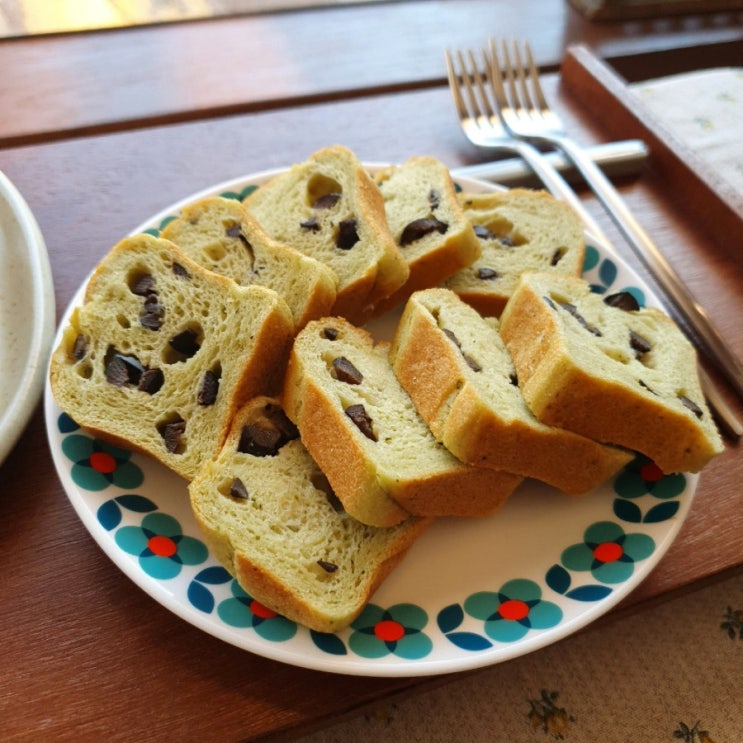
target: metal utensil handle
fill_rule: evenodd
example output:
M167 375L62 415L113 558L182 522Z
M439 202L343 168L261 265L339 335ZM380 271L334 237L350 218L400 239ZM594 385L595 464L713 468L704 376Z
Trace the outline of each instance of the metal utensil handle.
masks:
M743 398L743 368L725 343L704 309L692 295L656 245L632 215L621 196L609 180L577 144L568 138L549 138L551 143L561 149L581 173L614 221L638 257L645 265L698 336L699 341L704 345L711 360L715 362L738 394Z
M635 175L639 173L649 154L647 146L642 140L630 139L597 144L586 148L587 155L596 163L607 176ZM454 168L451 173L456 176L462 176L491 181L507 185L514 182L522 182L533 176L533 170L519 157L511 157ZM552 150L541 155L569 182L576 177L582 182L582 178L571 162L560 151Z

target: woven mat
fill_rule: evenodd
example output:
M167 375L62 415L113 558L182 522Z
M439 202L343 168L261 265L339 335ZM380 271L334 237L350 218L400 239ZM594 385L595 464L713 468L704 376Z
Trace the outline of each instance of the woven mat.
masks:
M124 0L0 0L0 38L18 37L31 35L65 33L161 23L270 12L278 12L321 7L366 4L385 2L401 2L405 0L149 0L145 2L133 2Z

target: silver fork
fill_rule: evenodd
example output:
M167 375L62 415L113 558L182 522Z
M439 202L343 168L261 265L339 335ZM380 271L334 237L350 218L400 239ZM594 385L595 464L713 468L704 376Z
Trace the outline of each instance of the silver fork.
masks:
M523 54L515 41L510 54L506 41L502 42L500 56L494 41L490 41L490 79L502 122L511 134L526 141L548 144L562 151L589 184L632 248L671 300L673 307L668 308L680 323L691 327L710 358L720 369L738 394L743 396L743 368L725 343L704 309L695 299L650 237L634 218L617 190L577 143L566 135L560 116L551 109L543 93L538 72L528 43L523 43ZM711 380L701 371L710 404L729 420L723 422L733 435L741 437L741 425L718 392L712 388Z
M529 142L515 138L503 126L492 97L493 85L489 77L491 65L487 53L483 50L480 64L471 49L464 52L458 50L452 53L447 50L445 56L449 84L462 130L470 141L477 146L520 155L550 192L556 197L569 203L593 237L610 247L609 240L568 183L547 158ZM485 71L484 76L480 69L481 65Z

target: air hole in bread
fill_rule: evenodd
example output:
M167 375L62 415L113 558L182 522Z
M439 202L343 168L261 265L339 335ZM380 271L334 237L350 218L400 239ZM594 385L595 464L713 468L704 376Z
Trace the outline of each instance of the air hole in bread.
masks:
M311 176L307 183L306 190L307 205L317 209L328 209L334 207L338 202L343 192L342 187L339 182L320 173Z
M203 253L206 258L211 261L217 263L224 259L226 255L226 251L222 245L217 243L218 244L211 244L204 247Z
M189 325L171 337L163 351L163 362L167 364L171 364L185 361L194 356L199 350L203 342L203 328L197 323L189 323Z
M519 246L529 242L515 227L511 222L503 218L492 220L483 224L474 225L475 233L480 240L485 241L496 241L503 247L507 248Z
M128 329L131 327L131 323L128 317L124 315L120 314L116 318L117 324L123 329Z
M165 448L169 453L180 455L186 451L186 443L184 439L187 423L177 412L171 412L159 420L156 425L157 430L162 438Z
M615 348L603 348L602 350L607 357L621 364L626 365L630 363L634 357L630 354L620 349Z
M83 379L91 379L93 372L93 367L89 362L85 361L86 362L81 363L76 366L76 373Z
M129 289L135 295L144 297L156 292L156 285L155 280L147 267L141 266L131 268L126 277L126 282Z

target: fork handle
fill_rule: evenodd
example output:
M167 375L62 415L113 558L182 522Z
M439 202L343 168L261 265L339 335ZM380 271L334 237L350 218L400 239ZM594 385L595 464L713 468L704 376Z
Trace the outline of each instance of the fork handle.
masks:
M743 397L743 367L727 346L703 307L698 303L657 246L632 215L622 197L613 185L587 155L581 147L571 140L563 137L552 137L544 141L560 149L582 174L633 250L667 294L679 312L693 329L711 358L715 362L739 396Z

